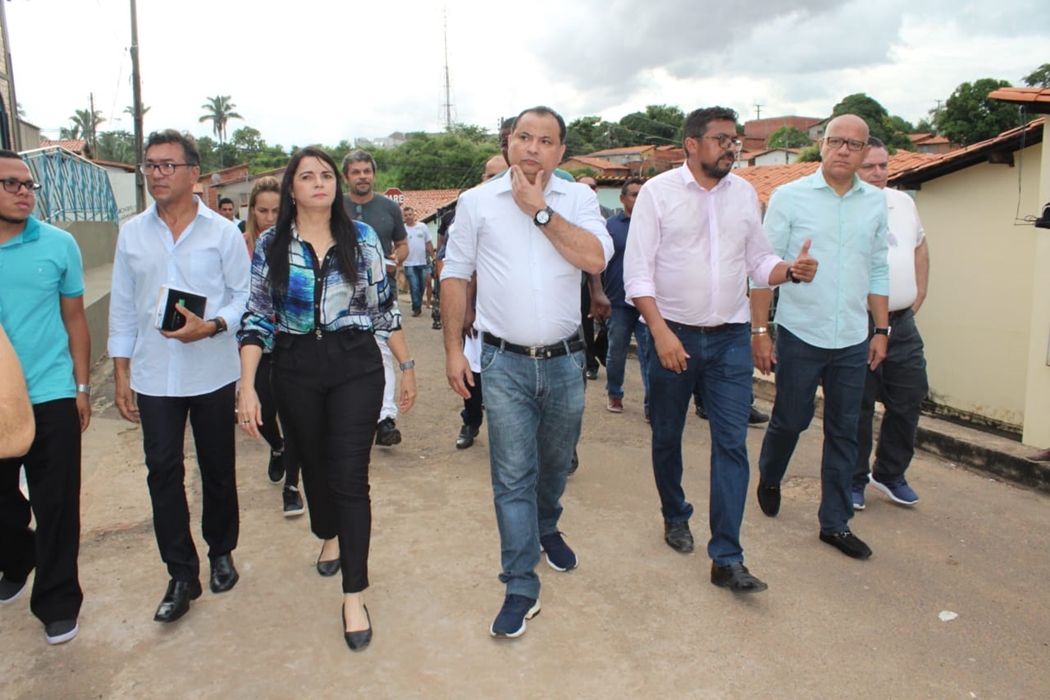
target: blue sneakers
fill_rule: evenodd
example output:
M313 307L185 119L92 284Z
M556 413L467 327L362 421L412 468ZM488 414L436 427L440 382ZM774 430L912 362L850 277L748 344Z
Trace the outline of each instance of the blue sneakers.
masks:
M539 600L516 594L508 594L500 611L490 628L490 633L493 637L502 638L515 638L521 636L526 631L526 620L531 619L540 612L540 605Z
M915 492L907 483L903 477L897 480L890 482L880 482L875 479L874 475L870 475L870 482L873 486L883 492L895 502L902 505L914 505L919 501L919 497Z
M855 511L865 510L865 500L864 487L852 486L852 503Z
M575 554L564 541L560 532L557 532L540 538L541 549L546 553L546 558L549 565L557 571L565 571L576 568L578 564L578 560Z

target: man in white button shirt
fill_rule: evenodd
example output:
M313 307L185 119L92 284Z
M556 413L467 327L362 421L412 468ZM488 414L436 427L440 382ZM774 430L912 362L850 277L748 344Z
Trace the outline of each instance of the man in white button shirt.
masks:
M406 205L402 210L409 252L404 261L405 275L409 283L413 318L421 315L425 274L427 266L427 260L433 256L433 248L428 227L423 223L418 221L414 208Z
M857 173L861 180L884 191L888 208L889 320L891 329L886 357L876 369L868 371L858 427L858 457L853 477L852 494L854 510L865 509L864 489L869 480L869 462L872 450L874 406L876 398L883 403L884 411L874 463L870 470L870 483L896 503L911 506L920 499L903 476L914 455L914 444L922 403L929 391L923 340L916 326L915 317L926 296L929 267L929 251L914 200L906 193L886 187L888 176L888 151L882 141L875 137L869 137L870 149Z
M600 214L597 199L588 187L551 176L564 154L565 120L547 107L534 107L517 116L508 146L509 173L462 194L448 239L442 278L442 317L449 383L458 395L468 399L472 375L465 353L462 327L467 301L467 283L477 272L477 305L474 326L482 337L481 371L483 400L486 408L495 509L501 538L501 581L507 585L504 606L490 628L492 636L511 638L524 634L526 621L539 612L540 583L535 569L543 549L552 568L562 571L577 567L577 558L559 533L560 501L580 431L584 402L584 343L579 334L580 271L599 274L612 254L612 243Z
M153 619L173 623L189 610L190 601L200 596L199 559L191 533L185 488L184 437L187 415L192 427L203 492L202 529L211 565L210 589L217 594L231 589L239 579L230 554L237 544L239 529L234 440L235 386L241 372L237 344L228 326L238 323L245 311L249 290L250 264L240 232L233 223L205 206L192 192L199 173L199 156L193 137L171 130L152 133L146 143L145 163L141 164L154 205L122 226L118 239L111 292L108 351L114 361L115 403L123 418L142 425L148 485L154 512L154 528L162 560L166 563L171 581ZM176 331L161 331L153 325L159 292L164 285L207 298L204 317L177 306L186 323Z

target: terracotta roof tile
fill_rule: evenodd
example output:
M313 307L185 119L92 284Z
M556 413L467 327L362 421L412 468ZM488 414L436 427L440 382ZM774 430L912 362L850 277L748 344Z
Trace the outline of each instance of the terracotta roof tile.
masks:
M576 156L566 160L565 163L572 161L577 161L590 167L602 170L614 169L615 170L625 170L629 169L628 165L597 158L586 156Z
M87 141L84 139L63 139L57 140L45 139L41 139L40 144L40 148L55 147L60 147L77 154L83 153L87 146Z
M1050 88L1043 88L1033 87L1029 88L1008 87L1001 88L989 93L989 98L1016 103L1043 104L1050 107Z
M643 153L656 148L654 145L641 145L639 146L635 146L625 147L606 149L587 154L588 157L613 155L618 154L626 154Z
M418 190L414 191L408 190L403 191L405 205L410 206L414 209L420 221L425 221L433 216L439 209L453 202L458 198L460 191L453 189L439 189L435 190Z

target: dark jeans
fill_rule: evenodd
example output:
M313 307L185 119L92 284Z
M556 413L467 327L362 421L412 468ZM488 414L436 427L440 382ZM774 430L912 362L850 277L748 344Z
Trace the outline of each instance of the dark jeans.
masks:
M300 469L297 457L294 454L290 440L286 441L282 435L278 421L277 406L272 386L272 353L263 353L260 359L255 378L255 389L260 404L263 422L258 431L269 445L272 451L281 453L281 459L285 472L285 485L298 487L299 482L299 473Z
M79 419L74 399L62 399L33 405L37 434L25 457L0 460L0 571L11 581L25 581L35 566L36 572L30 602L30 611L45 624L78 617L83 598L78 578L78 560L80 529L81 440ZM24 463L31 499L27 502L19 489L19 469ZM36 518L36 532L30 529L30 513Z
M647 367L649 362L650 348L648 327L642 322L640 314L633 306L612 307L610 318L607 322L608 332L608 349L605 363L607 372L606 390L609 397L622 399L624 395L623 385L625 378L627 356L632 332L636 339L636 345L644 392L643 409L648 416L649 392Z
M141 420L148 484L153 510L154 529L160 553L171 578L178 581L193 582L199 579L199 559L190 528L190 518L185 489L184 443L187 415L192 429L203 494L202 533L209 547L208 556L212 558L230 553L236 547L239 534L239 517L235 467L235 383L231 383L212 392L196 396L178 397L138 395L138 406Z
M857 453L857 425L863 391L869 345L866 340L856 345L838 349L825 349L808 344L781 326L776 337L776 394L771 417L761 448L759 467L762 482L778 485L783 478L801 432L808 427L814 414L814 399L818 384L822 385L824 404L824 446L821 467L822 495L818 514L822 533L830 535L848 530L848 522L852 517L851 479Z
M343 593L356 593L368 588L367 566L370 538L371 516L368 474L370 454L382 403L385 380L382 356L372 333L350 330L321 336L280 334L276 338L273 362L273 380L280 417L301 461L304 492L308 500L312 533L322 539L339 538Z
M702 394L706 404L718 408L709 412L711 441L709 517L711 534L707 554L720 566L744 560L739 536L746 500L750 469L746 446L753 367L748 323L734 324L719 333L704 333L673 322L667 322L690 356L685 373L678 374L663 367L659 360L651 334L648 339L650 361L648 365L652 435L652 464L664 520L671 523L688 521L693 513L693 506L686 501L681 481L683 472L682 434L694 388Z
M467 386L470 393L470 398L463 400L464 408L460 415L464 424L474 428L480 428L483 422L483 403L481 382L482 378L480 373L472 372L474 387Z
M923 341L916 326L913 312L909 309L892 320L892 329L886 358L875 371L868 371L858 425L858 454L853 477L853 486L862 487L868 482L869 462L872 449L874 406L876 399L883 403L885 409L880 430L875 462L872 471L876 480L887 484L903 477L914 455L916 431L921 411L921 404L929 392Z

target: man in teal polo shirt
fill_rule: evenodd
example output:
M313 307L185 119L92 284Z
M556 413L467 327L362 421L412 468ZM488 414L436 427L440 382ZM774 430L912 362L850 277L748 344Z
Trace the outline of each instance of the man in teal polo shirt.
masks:
M89 379L90 341L83 300L84 287L81 254L71 234L32 218L36 186L29 170L18 154L0 149L0 320L23 366L36 424L36 435L27 455L0 461L0 604L14 603L25 590L29 574L36 569L29 609L44 623L47 643L59 644L75 638L83 596L78 577L80 522L81 436L90 421ZM24 465L31 498L28 502L19 489L19 468ZM36 518L36 532L30 529L30 513Z

